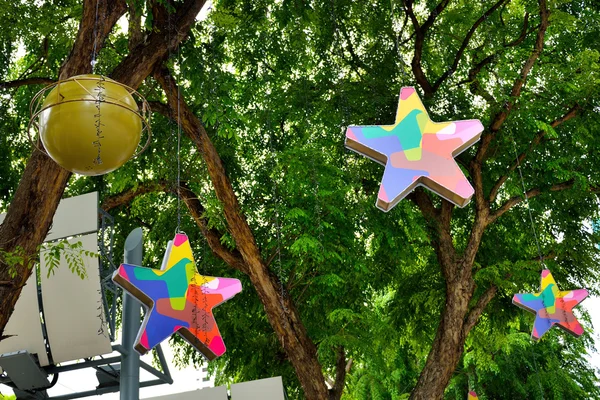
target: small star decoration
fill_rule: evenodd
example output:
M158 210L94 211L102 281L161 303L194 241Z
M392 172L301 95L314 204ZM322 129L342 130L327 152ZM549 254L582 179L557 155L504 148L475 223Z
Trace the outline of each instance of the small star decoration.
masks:
M424 186L462 208L469 202L474 190L455 161L455 157L479 140L483 127L479 120L469 120L438 123L431 121L418 95L413 87L403 87L401 91L395 124L378 126L351 126L347 128L345 145L350 149L385 166L382 182L380 187L376 206L384 211L388 211L417 186Z
M513 298L513 303L519 307L536 314L532 335L533 340L538 340L555 324L567 332L577 337L581 336L583 332L583 328L574 315L572 309L576 306L588 296L588 291L585 289L579 289L567 291L560 291L550 271L546 269L541 272L541 292L533 294L515 294Z
M468 400L478 400L478 396L477 395L474 391L470 391L468 395Z
M166 262L160 270L125 264L121 265L113 275L112 280L148 308L134 347L140 354L144 354L173 334L177 332L208 359L212 360L225 353L226 349L211 309L240 293L242 289L240 280L229 278L219 278L200 275L197 270L188 238L185 234L176 234L174 240L169 243L165 256Z

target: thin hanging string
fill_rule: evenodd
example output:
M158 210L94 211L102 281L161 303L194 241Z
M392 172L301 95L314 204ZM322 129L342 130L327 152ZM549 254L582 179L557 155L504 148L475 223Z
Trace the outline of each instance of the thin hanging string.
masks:
M529 204L528 197L517 149L516 142L512 134L510 136L512 141L514 154L523 192L524 197L526 206L528 213L530 222L542 268L542 269L546 268L543 258L541 247L539 242L531 209ZM544 394L538 367L534 350L535 344L531 346L531 350L533 363L542 400L544 400ZM542 300L544 299L542 296Z
M534 221L528 198L527 192L520 163L517 149L515 139L511 136L517 167L519 174L521 183L526 206L528 213L530 222L538 253L541 264L544 270L546 267L544 262L541 248L536 230Z
M181 149L181 124L180 89L180 85L177 85L177 125L178 129L177 136L177 226L176 231L181 234L181 195L180 191L181 177L181 159L180 155ZM178 52L177 56L180 69L183 74L183 68L181 67L180 48L178 45Z
M276 269L280 287L280 300L284 315L283 316L283 326L287 327L287 318L284 316L289 312L284 301L285 296L285 292L283 278L283 274L281 252L281 228L280 217L279 196L278 177L274 177L272 193L275 210L274 214L276 234L276 259L277 267ZM278 162L273 143L274 135L271 124L270 112L267 112L267 130L269 134L269 145L272 156L273 167L273 171L277 171Z
M100 0L96 0L95 16L95 20L93 33L94 39L92 58L91 62L92 70L92 74L96 73L95 72L95 67L97 63L97 53L98 31L98 20L99 6Z

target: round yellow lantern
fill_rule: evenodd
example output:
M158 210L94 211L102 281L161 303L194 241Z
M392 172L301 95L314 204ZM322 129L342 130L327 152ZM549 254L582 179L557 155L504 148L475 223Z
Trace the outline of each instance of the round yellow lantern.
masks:
M48 155L63 168L78 174L91 176L106 174L120 167L131 158L142 152L149 145L151 134L148 118L150 111L146 100L134 90L118 82L102 76L89 74L76 76L53 84L45 88L34 97L31 104L31 119L30 124L37 128L41 142ZM146 144L140 149L140 140L144 131L147 136ZM141 110L137 105L141 102Z

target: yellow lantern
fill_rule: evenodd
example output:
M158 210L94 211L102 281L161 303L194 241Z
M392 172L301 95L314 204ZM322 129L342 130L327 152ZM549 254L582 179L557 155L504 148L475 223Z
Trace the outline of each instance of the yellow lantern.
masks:
M78 174L91 176L106 174L120 167L131 158L142 152L149 144L151 133L147 117L150 111L146 100L134 90L118 82L102 76L89 74L76 76L53 84L45 88L34 97L31 104L31 124L38 129L40 139L48 155L63 168ZM143 131L148 137L144 146L137 152ZM138 98L141 104L141 110L139 109L134 96Z

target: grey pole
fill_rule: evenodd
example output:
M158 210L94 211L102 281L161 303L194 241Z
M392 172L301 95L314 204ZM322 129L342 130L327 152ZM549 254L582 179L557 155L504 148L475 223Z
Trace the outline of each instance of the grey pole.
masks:
M134 343L140 328L140 313L141 307L138 301L124 291L123 297L122 332L122 345L127 351L127 355L122 356L120 379L120 400L139 400L139 390L140 358L138 353L134 349ZM135 228L128 236L125 242L124 257L125 264L142 265L142 253L143 245L141 228Z

